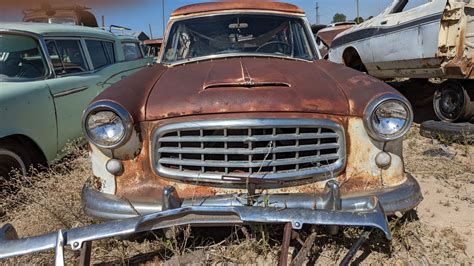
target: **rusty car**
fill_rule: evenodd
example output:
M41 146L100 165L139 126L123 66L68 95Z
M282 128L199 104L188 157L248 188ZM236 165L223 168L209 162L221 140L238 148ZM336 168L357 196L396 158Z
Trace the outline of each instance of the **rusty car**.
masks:
M358 71L321 59L304 10L290 3L256 2L219 2L190 5L174 10L167 27L159 64L144 69L121 81L99 95L83 113L83 132L89 141L93 175L81 191L84 213L107 222L26 239L16 239L13 226L5 225L0 236L0 259L54 248L60 261L64 245L79 251L95 240L182 225L203 226L217 226L243 224L285 224L285 230L299 230L305 225L319 225L327 228L329 234L336 234L341 226L376 228L386 239L392 239L386 216L407 212L417 206L422 199L420 188L414 177L405 171L402 150L403 137L412 125L413 114L409 101L385 83ZM351 259L355 252L349 252L346 261ZM362 242L354 244L356 250Z
M474 36L473 19L474 1L442 0L421 1L414 6L410 6L409 0L394 0L390 6L379 15L337 35L332 41L329 53L329 60L339 63L364 72L381 79L406 78L416 78L421 79L437 78L446 80L437 89L434 94L433 105L435 113L440 120L451 122L462 122L474 119L474 80L473 63L474 47L473 40Z

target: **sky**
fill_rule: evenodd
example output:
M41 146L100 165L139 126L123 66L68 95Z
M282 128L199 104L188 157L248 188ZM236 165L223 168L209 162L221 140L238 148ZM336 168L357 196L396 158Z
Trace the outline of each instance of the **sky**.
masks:
M162 17L162 0L103 0L99 1L95 0L67 0L68 5L74 4L83 5L90 7L100 23L100 16L105 15L105 25L118 25L130 28L134 31L143 31L149 35L149 24L151 26L153 37L161 37L163 28ZM346 15L348 20L353 20L356 16L356 0L286 0L285 2L293 3L304 9L310 22L315 24L316 20L316 13L315 9L317 1L320 7L321 24L330 24L334 13L342 13ZM38 6L41 0L17 0L9 4L7 0L0 0L0 21L21 21L22 17L22 10L25 5L34 6ZM363 18L377 15L387 7L393 0L359 0L360 6L360 13ZM171 12L178 7L193 3L206 2L201 0L164 0L165 6L165 17L167 21ZM427 2L427 0L410 0L410 6L415 6Z

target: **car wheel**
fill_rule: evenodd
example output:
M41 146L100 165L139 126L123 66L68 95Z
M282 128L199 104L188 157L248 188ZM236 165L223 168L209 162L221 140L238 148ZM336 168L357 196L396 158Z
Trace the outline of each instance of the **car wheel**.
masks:
M470 97L466 90L460 82L456 81L447 81L442 84L435 92L433 100L433 106L437 117L441 120L449 122L457 122L470 121L473 116L474 112L474 105L471 101Z
M27 164L18 153L13 150L4 148L0 148L0 180L3 180L0 184L0 191L7 188L9 184L2 183L9 179L15 170L20 172L21 174L26 175L27 173Z
M420 134L425 137L430 138L441 139L449 142L453 142L472 143L474 140L474 124L468 123L455 123L440 121L425 121L420 126Z

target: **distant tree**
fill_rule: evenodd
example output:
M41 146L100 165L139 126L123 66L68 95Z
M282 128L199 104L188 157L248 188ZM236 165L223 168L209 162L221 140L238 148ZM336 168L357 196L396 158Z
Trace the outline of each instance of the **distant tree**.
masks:
M356 17L354 20L355 23L359 24L365 21L364 20L362 17Z
M336 13L333 17L332 23L345 22L347 19L346 15L341 13Z

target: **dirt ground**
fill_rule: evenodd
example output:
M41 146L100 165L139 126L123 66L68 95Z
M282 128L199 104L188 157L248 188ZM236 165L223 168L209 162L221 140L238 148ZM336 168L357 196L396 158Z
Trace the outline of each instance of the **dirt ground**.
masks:
M356 255L355 262L365 264L381 263L402 265L409 264L458 264L474 262L474 145L449 144L421 137L418 133L419 127L415 126L406 138L404 148L407 171L413 174L421 184L424 198L417 210L399 218L391 218L390 225L394 238L392 242L388 242L378 233L373 234L371 238ZM114 239L95 242L93 246L93 264L164 264L168 265L185 264L231 265L240 264L271 265L278 263L283 226L249 226L218 230L208 230L183 228L176 231L175 237L167 240L159 231L133 240ZM88 155L84 149L74 148L75 156L56 165L50 171L39 173L28 179L31 185L19 184L20 190L15 196L3 195L0 207L5 214L0 220L0 224L11 223L17 228L19 235L23 237L47 233L60 229L81 226L96 222L82 214L80 202L80 191L83 184L90 174ZM320 228L306 228L299 233L299 238L291 242L290 254L296 263L334 264L342 259L360 231L353 229L345 230L335 237L327 237ZM52 264L53 258L51 251L2 261L0 264ZM295 256L301 249L301 243L312 236L315 240L308 250L309 258ZM78 263L78 254L67 250L66 257L68 263Z

